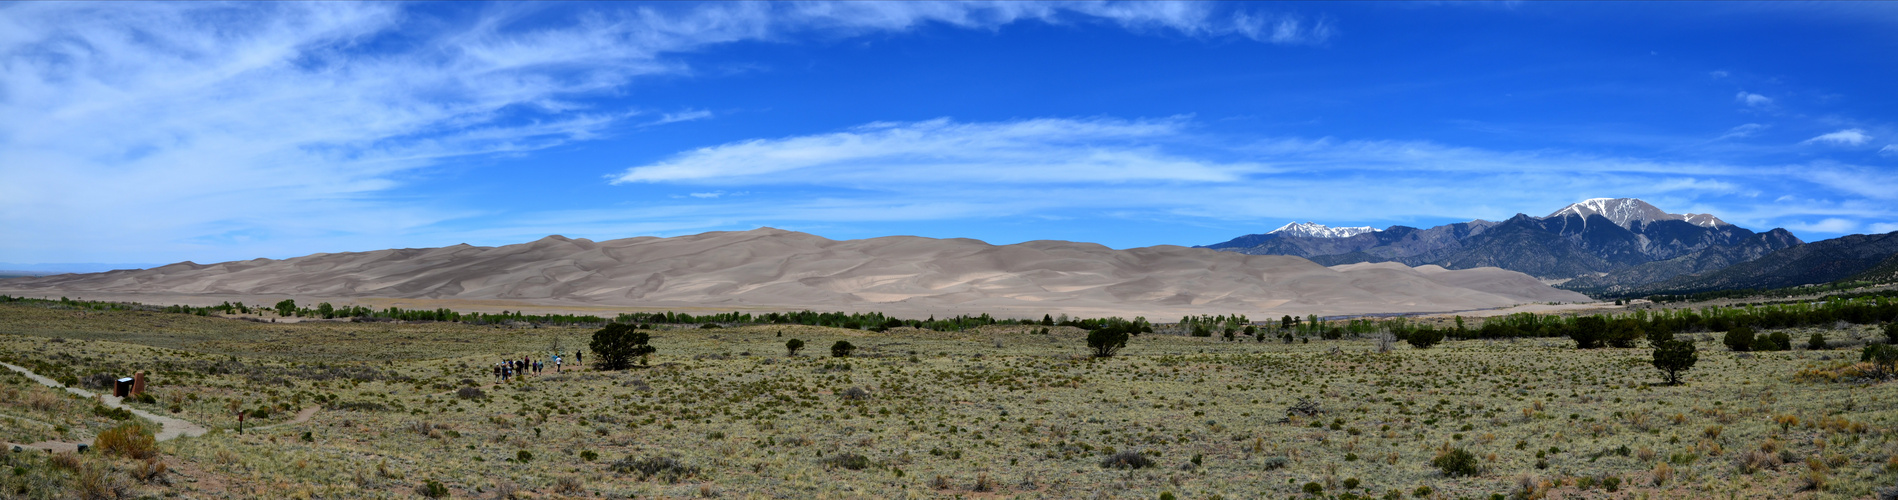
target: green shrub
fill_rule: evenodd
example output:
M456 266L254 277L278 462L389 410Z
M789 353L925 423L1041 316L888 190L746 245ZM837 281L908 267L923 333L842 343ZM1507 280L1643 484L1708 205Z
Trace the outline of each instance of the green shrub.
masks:
M787 350L787 356L795 356L797 351L802 349L805 345L805 342L799 339L794 338L787 341L785 345Z
M1602 340L1611 347L1618 348L1632 348L1638 340L1646 335L1641 321L1633 318L1623 318L1610 323Z
M1448 477L1473 476L1479 473L1478 458L1473 454L1460 448L1449 448L1442 450L1430 463Z
M598 453L594 451L590 450L582 450L579 454L583 461L592 461L598 459Z
M1115 468L1138 469L1154 466L1152 462L1146 455L1130 450L1113 454L1104 459L1099 465L1103 468Z
M445 498L449 496L449 492L445 485L435 480L429 480L416 487L417 494L427 498Z
M1433 328L1423 328L1409 332L1405 337L1404 340L1415 348L1426 349L1442 341L1444 337L1444 333Z
M1675 340L1675 335L1663 324L1657 323L1649 327L1646 331L1647 338L1651 347L1660 345L1665 342Z
M1315 482L1309 482L1303 485L1302 490L1307 494L1315 496L1323 494L1324 488L1322 484Z
M1598 316L1577 317L1572 328L1568 329L1569 336L1576 341L1578 349L1593 349L1602 347L1602 341L1608 333L1608 324L1606 320Z
M1789 334L1785 332L1774 332L1767 337L1771 343L1774 351L1786 351L1792 349L1792 340Z
M608 469L620 473L628 473L637 474L640 480L658 478L670 483L676 483L697 476L702 472L696 467L688 467L669 457L652 457L644 459L634 459L629 457L614 462L608 465Z
M838 467L854 471L869 468L872 464L868 458L854 453L841 453L824 458L821 462L828 467Z
M1884 328L1884 332L1887 338L1887 344L1898 344L1898 321L1894 321L1886 324Z
M1755 336L1750 350L1760 352L1771 352L1777 350L1777 345L1770 336L1764 335Z
M95 405L92 411L94 415L121 421L132 419L134 415L129 411L121 408L113 408L102 405Z
M1808 344L1808 349L1813 350L1823 350L1827 348L1827 345L1823 335L1819 333L1814 333L1809 337Z
M1861 361L1872 363L1876 369L1888 374L1893 372L1895 365L1898 365L1898 347L1887 344L1872 344L1864 347L1861 352Z
M1755 333L1750 327L1735 327L1727 331L1723 338L1723 342L1731 351L1740 352L1744 352L1752 350L1755 342Z
M856 348L856 347L847 341L839 340L831 347L832 356L840 358L845 357L849 357Z
M515 458L517 462L521 463L525 463L530 462L533 458L533 454L527 450L519 450Z

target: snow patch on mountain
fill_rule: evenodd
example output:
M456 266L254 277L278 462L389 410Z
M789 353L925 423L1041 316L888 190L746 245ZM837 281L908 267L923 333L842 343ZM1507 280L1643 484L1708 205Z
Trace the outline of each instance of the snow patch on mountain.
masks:
M1301 237L1320 238L1345 238L1380 231L1369 226L1351 227L1330 227L1312 222L1301 223L1293 222L1267 233Z
M1729 224L1710 214L1676 214L1668 213L1642 200L1631 198L1594 198L1570 205L1549 215L1544 219L1572 215L1585 218L1590 215L1600 215L1624 228L1631 228L1635 222L1648 223L1665 220L1681 220L1697 226L1713 228Z

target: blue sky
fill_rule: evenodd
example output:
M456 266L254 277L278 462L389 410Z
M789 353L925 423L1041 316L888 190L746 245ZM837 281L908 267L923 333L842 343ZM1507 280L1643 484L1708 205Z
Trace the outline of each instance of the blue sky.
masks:
M777 227L842 239L902 234L974 238L1001 244L1037 239L1092 241L1115 247L1208 244L1298 221L1385 227L1546 214L1585 197L1639 197L1673 212L1706 212L1757 231L1784 226L1807 240L1898 229L1898 9L1889 3L1287 3L1096 3L370 4L12 3L0 11L0 262L206 262L399 247L511 244L553 234L596 239Z

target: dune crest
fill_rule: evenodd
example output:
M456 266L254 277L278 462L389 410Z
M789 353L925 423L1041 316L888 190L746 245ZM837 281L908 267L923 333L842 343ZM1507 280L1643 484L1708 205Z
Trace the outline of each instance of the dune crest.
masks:
M642 237L597 242L553 236L526 243L496 247L467 246L319 254L282 260L260 259L202 265L186 262L149 269L5 280L0 289L39 292L102 292L118 294L220 294L344 298L367 297L530 301L534 303L642 307L764 307L824 310L881 310L896 313L1065 312L1070 314L1166 317L1199 313L1340 314L1449 311L1504 307L1523 303L1587 301L1587 297L1547 286L1522 273L1493 268L1454 270L1387 263L1326 267L1300 257L1244 254L1174 246L1114 250L1097 244L1060 241L1036 241L996 246L975 240L900 236L838 241L798 232L763 228L744 232L713 232L668 238Z

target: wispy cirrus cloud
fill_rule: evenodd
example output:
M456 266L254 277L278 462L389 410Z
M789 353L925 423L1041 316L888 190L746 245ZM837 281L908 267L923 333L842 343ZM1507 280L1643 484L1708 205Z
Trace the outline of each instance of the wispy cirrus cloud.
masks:
M944 119L910 123L873 123L834 133L766 140L752 140L690 150L658 163L633 167L612 177L613 183L676 182L707 184L797 184L817 179L837 185L869 186L916 182L979 183L1183 181L1190 182L1230 182L1248 172L1266 168L1255 163L1207 161L1165 152L1154 143L1180 139L1187 122L1181 118L1157 120L1073 119L1042 119L995 123L959 123Z
M1751 137L1768 128L1767 126L1755 123L1748 123L1734 127L1715 139L1713 141Z
M1820 135L1802 142L1802 144L1823 144L1841 146L1858 146L1863 145L1870 141L1872 137L1865 133L1864 129L1852 128Z

